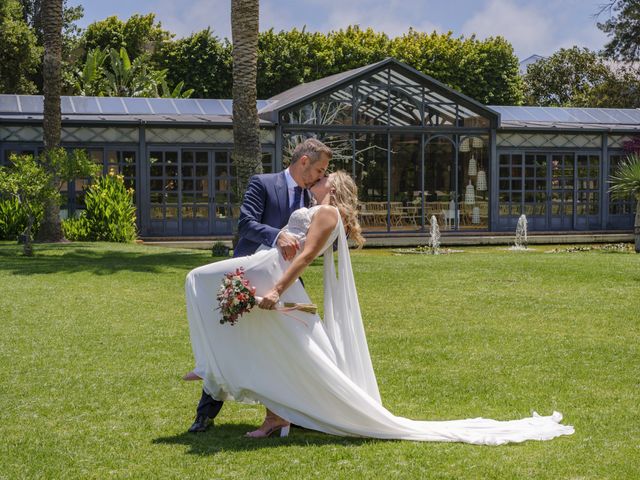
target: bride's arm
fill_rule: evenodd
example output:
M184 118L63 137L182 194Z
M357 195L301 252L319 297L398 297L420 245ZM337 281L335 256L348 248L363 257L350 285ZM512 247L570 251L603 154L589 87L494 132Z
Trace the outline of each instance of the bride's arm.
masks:
M320 254L322 249L335 227L338 221L338 212L335 207L327 206L322 206L315 214L312 219L306 238L304 248L300 254L295 258L271 291L265 295L259 305L260 308L271 309L279 300L280 295L290 287L312 261Z

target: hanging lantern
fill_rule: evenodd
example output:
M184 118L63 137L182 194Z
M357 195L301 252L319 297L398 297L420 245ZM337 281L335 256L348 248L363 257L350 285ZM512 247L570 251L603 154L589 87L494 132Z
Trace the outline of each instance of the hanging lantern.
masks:
M469 152L470 150L470 143L468 138L466 138L461 141L459 149L460 152Z
M465 203L468 204L475 204L475 189L470 179L469 183L466 187L465 196Z
M469 161L468 168L468 172L467 172L469 176L473 176L477 175L477 162L474 156L472 155Z
M474 137L472 140L472 147L475 148L482 148L484 144L482 138L478 137Z
M478 206L474 206L472 212L472 224L480 224L480 209Z
M486 191L487 189L487 182L486 173L483 169L479 169L477 173L477 190L480 191Z

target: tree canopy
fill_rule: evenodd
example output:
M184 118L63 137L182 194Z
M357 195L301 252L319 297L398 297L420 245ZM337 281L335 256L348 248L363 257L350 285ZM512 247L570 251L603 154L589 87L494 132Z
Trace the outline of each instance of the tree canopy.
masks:
M172 41L163 42L159 50L154 56L154 61L158 67L167 71L167 83L172 84L177 84L182 81L187 86L194 89L193 96L199 98L228 98L231 90L231 49L229 44L218 39L209 28L189 35L190 36Z
M522 86L518 68L518 60L511 45L502 37L479 40L475 38L455 37L451 34L425 33L411 29L404 35L391 39L385 34L369 28L364 30L356 25L326 34L312 33L295 29L277 32L272 29L261 33L259 38L258 93L259 98L267 98L299 84L370 64L391 56L475 99L486 104L519 104L522 100Z
M36 36L25 20L23 8L18 0L0 0L0 93L32 94L38 92L33 77L41 63L42 47L38 45Z
M258 98L267 98L300 84L379 61L392 56L481 102L489 104L520 104L523 98L522 83L518 70L518 61L510 44L502 37L484 39L455 37L451 34L426 33L411 30L396 39L370 28L363 29L356 25L327 33L309 32L303 28L286 31L267 30L258 34ZM113 71L110 51L125 50L132 64L144 65L145 74L153 78L164 71L164 82L171 86L161 91L172 91L183 81L180 91L192 89L195 98L231 98L232 58L232 43L227 39L220 39L209 28L177 39L156 20L154 14L134 15L125 21L113 16L90 24L81 32L74 23L84 14L81 7L64 8L63 53L64 89L66 94L89 95L112 95L119 89L109 88L106 80L108 70ZM3 76L0 85L4 93L37 93L41 91L40 75L37 69L40 52L38 45L42 30L39 16L42 0L0 0L1 5L12 4L17 22L9 27L12 35L5 35L1 41L15 37L21 39L23 50L12 59L4 51L0 53L0 62L12 76ZM5 86L9 79L17 76L26 80L10 84L21 84L20 88ZM31 57L35 63L23 61ZM31 48L31 56L24 53Z
M640 60L640 0L613 0L605 3L601 8L597 15L599 17L610 15L605 21L598 23L598 28L608 35L610 39L606 45L603 53L612 59L630 62L634 62Z
M83 47L87 51L97 48L104 50L114 49L119 52L122 47L126 50L132 61L142 55L151 54L160 49L163 43L171 40L173 34L163 29L160 22L156 22L154 13L143 15L133 15L128 20L124 21L114 16L90 24L84 32L82 38Z
M545 106L633 108L640 106L640 78L637 71L627 66L608 62L595 52L574 46L568 49L561 49L549 57L528 66L527 72L524 76L525 100L526 105Z

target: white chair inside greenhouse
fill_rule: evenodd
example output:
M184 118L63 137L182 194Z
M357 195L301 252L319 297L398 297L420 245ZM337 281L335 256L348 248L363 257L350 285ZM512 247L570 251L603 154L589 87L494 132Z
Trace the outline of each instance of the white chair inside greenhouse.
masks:
M457 221L459 225L460 219L460 209L443 209L442 212L442 216L444 221L444 225L446 229L450 229L454 226L456 221Z

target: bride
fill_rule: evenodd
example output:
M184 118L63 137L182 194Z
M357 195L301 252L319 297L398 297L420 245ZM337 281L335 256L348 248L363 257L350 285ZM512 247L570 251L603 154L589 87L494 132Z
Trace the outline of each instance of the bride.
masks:
M188 274L185 287L190 334L195 360L193 375L203 379L205 390L215 399L264 404L267 408L267 417L261 428L247 435L255 437L264 437L279 431L282 436L288 434L289 422L333 435L421 441L461 442L492 445L529 440L546 440L574 433L573 427L560 424L562 417L557 411L550 416L537 416L511 421L499 421L480 418L446 421L417 421L395 416L383 407L369 353L352 272L346 234L360 246L364 242L357 219L357 189L351 177L344 172L336 172L316 183L312 190L319 205L294 211L285 229L298 237L302 247L300 253L290 262L284 260L276 248L264 248L250 256L230 259L196 268ZM240 267L244 268L248 279L262 299L258 307L241 317L236 325L221 324L215 296L225 274ZM296 311L281 312L273 308L280 302L310 303L309 298L298 278L307 266L324 252L324 317ZM337 272L333 246L337 239Z

